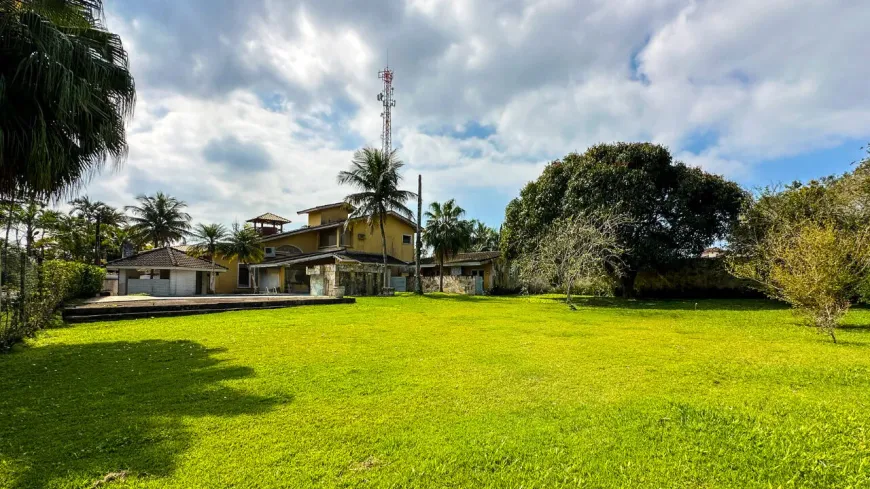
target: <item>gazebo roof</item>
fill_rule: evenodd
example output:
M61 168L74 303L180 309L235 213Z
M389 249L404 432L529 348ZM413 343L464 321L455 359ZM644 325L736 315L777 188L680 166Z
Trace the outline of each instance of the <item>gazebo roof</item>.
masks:
M273 224L285 224L293 222L288 219L284 218L273 213L268 212L254 218L250 219L246 222L266 223Z

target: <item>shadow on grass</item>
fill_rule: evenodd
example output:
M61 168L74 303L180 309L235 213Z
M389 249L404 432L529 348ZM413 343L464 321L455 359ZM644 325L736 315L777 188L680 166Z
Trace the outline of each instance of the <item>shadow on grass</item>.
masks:
M489 296L455 294L441 293L427 293L420 297L431 300L447 301L466 302L479 302L486 301Z
M49 346L22 350L0 358L0 384L3 392L0 401L0 472L11 470L10 487L44 487L59 478L72 487L86 487L109 472L124 470L135 476L167 476L173 471L176 459L191 443L191 435L185 428L185 418L210 416L225 417L265 412L278 402L289 402L293 398L275 399L248 395L225 386L221 382L253 376L252 368L224 366L213 354L221 352L190 341L140 341Z
M787 305L777 301L762 299L699 299L695 300L685 299L630 299L599 297L577 297L571 299L574 306L583 307L612 308L643 310L645 309L656 310L723 310L746 311L777 310L788 309ZM551 300L565 303L564 297L552 297Z

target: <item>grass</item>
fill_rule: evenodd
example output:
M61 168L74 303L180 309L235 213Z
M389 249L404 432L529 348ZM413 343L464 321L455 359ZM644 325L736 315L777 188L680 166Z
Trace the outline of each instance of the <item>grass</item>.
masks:
M88 487L111 472L126 472L104 487L186 488L191 487L707 487L869 487L870 475L870 310L852 311L837 343L797 324L787 309L766 301L646 301L584 300L576 312L551 299L435 297L362 298L355 304L79 325L50 330L0 360L0 487Z

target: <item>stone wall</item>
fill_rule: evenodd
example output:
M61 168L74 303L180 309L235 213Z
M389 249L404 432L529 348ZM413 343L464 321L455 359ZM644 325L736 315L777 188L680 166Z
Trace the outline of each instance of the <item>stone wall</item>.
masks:
M466 276L452 276L444 275L443 288L445 293L449 293L471 295L475 295L475 286L474 277ZM439 276L422 276L423 293L439 292ZM416 290L416 277L408 277L407 290L412 291Z
M339 264L307 267L306 273L311 277L312 293L316 290L322 290L324 295L334 295L333 286L337 284L345 287L345 295L357 296L378 295L383 283L383 266L376 264L353 264L341 263Z

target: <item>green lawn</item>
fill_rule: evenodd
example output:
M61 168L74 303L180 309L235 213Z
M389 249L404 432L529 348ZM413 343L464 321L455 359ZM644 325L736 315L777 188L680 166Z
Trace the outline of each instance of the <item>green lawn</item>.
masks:
M852 311L837 343L797 324L787 309L765 301L631 302L596 300L571 311L553 299L434 297L360 298L357 304L79 325L46 331L36 341L0 357L0 487L88 487L107 473L125 470L128 476L105 487L193 488L198 487L524 487L870 487L870 311Z

